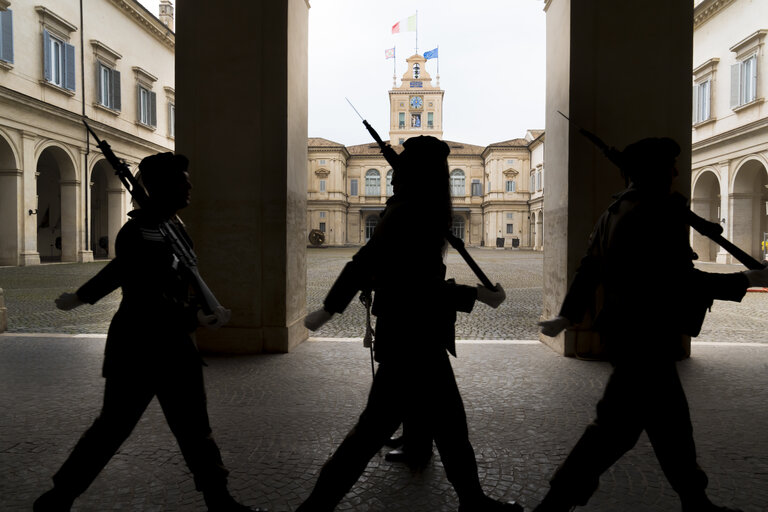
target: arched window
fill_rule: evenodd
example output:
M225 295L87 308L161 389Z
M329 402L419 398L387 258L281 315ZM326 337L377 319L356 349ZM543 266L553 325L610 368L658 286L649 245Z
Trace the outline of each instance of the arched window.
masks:
M393 195L393 189L392 184L393 170L391 169L387 172L386 177L386 196L389 196L388 197Z
M463 171L459 169L455 169L450 173L451 193L452 196L457 196L461 197L466 195L465 188L465 176Z
M380 218L378 214L370 215L366 218L365 225L365 241L367 242L371 238L378 223Z
M463 241L465 232L465 222L464 217L460 216L461 215L457 215L453 217L452 224L452 234Z
M413 75L414 79L416 79L420 78L420 66L418 63L414 63L413 68Z
M365 183L366 181L366 196L380 196L380 176L379 172L375 169L369 169L366 174Z

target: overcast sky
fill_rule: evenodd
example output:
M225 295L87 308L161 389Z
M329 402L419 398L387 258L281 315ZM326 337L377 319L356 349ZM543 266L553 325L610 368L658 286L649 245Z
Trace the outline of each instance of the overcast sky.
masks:
M396 47L395 62L398 81L405 71L405 59L416 52L416 33L408 32L392 35L391 28L396 22L418 12L418 52L422 54L439 46L440 87L444 90L444 139L485 146L491 143L524 136L526 129L544 129L545 67L545 17L543 0L476 0L472 2L453 0L310 0L309 21L309 136L325 138L348 146L369 142L370 137L357 116L344 99L348 97L384 139L388 138L389 118L389 91L393 84L393 59L385 59L385 49ZM437 59L427 61L427 71L435 80L437 73ZM139 0L152 12L157 14L157 0Z

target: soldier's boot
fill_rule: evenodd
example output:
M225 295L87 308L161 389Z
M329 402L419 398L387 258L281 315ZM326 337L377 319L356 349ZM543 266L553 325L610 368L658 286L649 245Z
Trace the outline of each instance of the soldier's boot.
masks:
M522 506L513 501L505 502L497 501L487 496L483 496L470 502L461 502L459 507L458 512L523 512L524 510Z
M54 487L37 498L33 504L33 512L66 512L70 511L76 497L59 487Z

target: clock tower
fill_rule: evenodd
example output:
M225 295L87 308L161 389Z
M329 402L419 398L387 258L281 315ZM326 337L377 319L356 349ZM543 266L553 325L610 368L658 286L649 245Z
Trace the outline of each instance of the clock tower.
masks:
M442 117L442 110L444 91L439 88L439 74L437 85L432 85L432 79L426 70L426 60L423 56L416 54L407 59L407 69L402 77L400 87L389 90L390 104L390 143L393 145L400 144L412 136L429 135L442 139L443 132Z

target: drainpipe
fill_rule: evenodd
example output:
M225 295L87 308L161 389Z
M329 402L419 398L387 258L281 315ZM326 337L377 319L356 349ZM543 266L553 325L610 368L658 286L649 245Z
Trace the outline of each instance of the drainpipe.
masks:
M90 151L90 140L87 128L83 127L84 134L86 145L86 150L84 158L84 166L83 170L85 194L84 199L85 199L84 212L85 216L84 237L86 251L90 249L89 209L88 201L89 197L90 181L88 174L88 159ZM81 90L82 112L82 117L86 119L85 98L85 75L84 52L84 31L83 0L80 0L80 28L81 50Z

